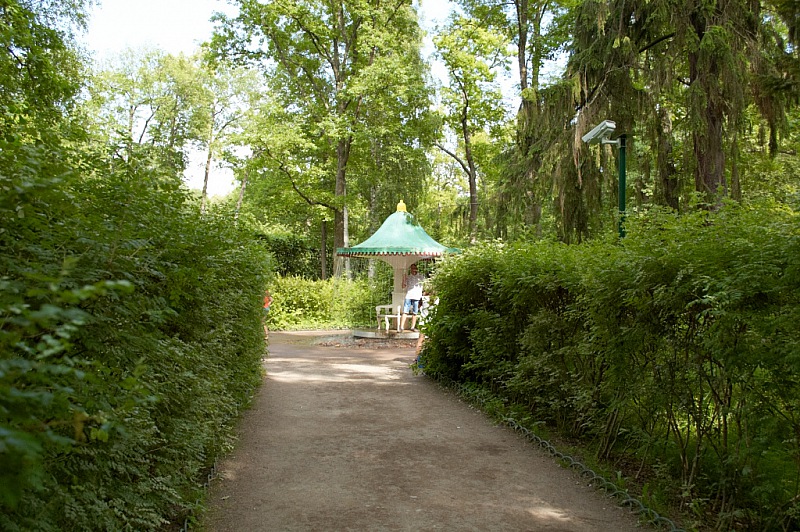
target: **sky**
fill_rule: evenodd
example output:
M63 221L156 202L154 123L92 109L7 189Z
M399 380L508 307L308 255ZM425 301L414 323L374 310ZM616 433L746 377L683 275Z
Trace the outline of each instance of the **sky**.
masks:
M99 0L98 5L91 9L87 33L82 39L96 61L100 62L114 57L127 48L137 49L147 47L158 48L172 54L184 53L190 54L196 50L199 44L210 38L214 27L210 19L213 13L219 11L234 15L235 10L224 0ZM449 11L449 2L442 0L423 0L419 10L423 27L432 29L436 24L443 24ZM236 187L231 170L215 168L209 178L208 190L209 196L225 195ZM185 181L190 188L202 189L204 158L202 153L190 155L190 162L186 172Z
M95 58L99 60L112 57L128 47L138 48L149 45L160 48L170 53L192 53L197 45L210 37L213 27L210 18L216 10L232 15L236 11L224 0L99 0L99 4L90 11L89 28L85 40L89 48L95 52ZM436 24L443 24L450 9L450 2L443 0L423 0L419 11L424 27L431 28Z
M101 62L112 58L129 48L137 49L148 47L157 48L171 54L192 54L202 42L210 38L214 27L210 19L215 11L231 12L230 6L223 0L99 0L99 4L90 11L88 30L83 40L96 61ZM214 168L209 176L208 193L210 197L226 195L236 187L231 169ZM193 152L183 179L190 188L200 190L203 185L205 157L201 152Z
M86 39L89 48L96 52L96 59L100 60L116 54L129 47L136 48L147 46L153 46L175 54L180 52L189 53L193 52L199 44L210 37L213 27L210 18L215 11L231 12L231 7L223 0L99 0L99 5L94 7L90 13L89 27Z

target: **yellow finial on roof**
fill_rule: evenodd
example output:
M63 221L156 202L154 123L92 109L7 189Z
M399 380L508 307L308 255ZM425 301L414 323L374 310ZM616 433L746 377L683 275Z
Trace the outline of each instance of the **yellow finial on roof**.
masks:
M401 200L398 204L397 207L397 211L400 212L405 212L407 211L405 203Z

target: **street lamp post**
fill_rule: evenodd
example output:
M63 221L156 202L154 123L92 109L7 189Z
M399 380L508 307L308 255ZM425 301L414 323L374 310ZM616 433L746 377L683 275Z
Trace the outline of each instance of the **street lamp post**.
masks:
M626 207L626 141L627 137L624 134L613 140L608 138L616 130L616 123L610 120L604 120L581 138L583 141L589 144L612 144L617 145L619 152L619 177L618 181L619 185L618 194L619 224L618 229L620 238L625 236L624 224Z
M619 227L618 229L620 238L625 237L625 231L624 226L626 206L626 135L623 134L618 137L617 142L619 157L618 201L619 215Z

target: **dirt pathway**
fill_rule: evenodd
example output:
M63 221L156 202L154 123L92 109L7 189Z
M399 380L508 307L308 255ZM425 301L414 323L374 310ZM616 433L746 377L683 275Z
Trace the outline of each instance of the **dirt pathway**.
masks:
M488 418L424 377L414 377L408 366L413 361L413 347L374 349L319 344L320 339L306 333L271 333L266 382L243 419L237 449L218 466L219 478L212 483L205 525L208 531L411 531L432 530L621 531L637 529L635 516L593 489L572 472L559 467L553 459L507 428L495 426Z

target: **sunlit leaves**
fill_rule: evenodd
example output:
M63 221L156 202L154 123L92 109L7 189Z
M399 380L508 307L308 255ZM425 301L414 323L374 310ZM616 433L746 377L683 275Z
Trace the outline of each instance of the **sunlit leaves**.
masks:
M5 69L0 59L0 122L0 216L0 416L0 527L4 530L154 530L195 503L198 475L225 446L224 431L260 381L260 360L264 349L260 315L267 259L243 232L230 226L230 214L211 211L203 217L180 184L181 150L195 126L191 103L198 85L190 63L154 54L154 63L109 74L105 79L105 113L93 116L99 126L91 137L79 127L83 118L71 101L82 80L65 34L53 28L63 23L61 7L80 7L80 2L34 2L35 6L4 5L0 10L0 36L33 64Z
M800 235L796 210L771 201L740 205L727 203L716 212L696 211L687 216L659 210L628 218L628 233L623 243L598 241L572 246L547 242L513 245L485 244L443 262L432 281L440 301L428 331L430 339L423 360L426 370L488 387L511 403L527 408L536 420L584 442L600 457L610 457L618 464L633 461L640 472L651 471L668 504L697 504L698 527L720 522L747 529L797 528L796 515L790 508L796 496L799 418L795 415L800 399L800 382L797 378L798 352L798 246ZM727 501L703 506L702 501L717 500L724 491Z
M148 151L161 159L163 163L180 170L184 169L186 152L192 142L199 142L208 135L209 107L207 101L213 97L212 89L206 81L197 60L183 55L171 56L157 49L126 50L96 75L90 88L92 117L98 127L102 139L120 146L120 156L127 158L135 151Z
M54 127L59 119L64 117L64 111L70 107L79 88L79 75L82 67L77 53L70 45L72 22L82 16L84 2L79 0L71 3L75 10L63 10L57 3L47 2L43 3L11 0L0 6L0 44L3 50L0 54L0 129L13 131L28 122L28 134L37 137L36 125Z
M335 241L341 247L345 232L345 208L373 195L370 190L405 179L405 185L412 185L413 174L407 178L390 157L378 158L396 151L395 159L414 158L414 172L418 173L423 156L418 153L430 128L420 116L426 114L428 104L422 63L419 56L421 38L413 8L404 2L391 5L350 0L327 3L294 0L267 4L239 0L239 15L222 19L212 46L216 55L232 58L263 69L267 77L274 106L261 122L272 124L270 137L251 145L272 184L281 184L295 202L308 204L310 216L322 205L336 218ZM376 170L389 173L396 179L378 180ZM296 151L283 148L295 145Z
M478 206L479 202L477 190L478 170L472 148L473 138L481 132L499 126L504 117L501 92L496 82L497 70L506 67L508 50L506 38L483 27L476 20L453 14L446 29L434 39L437 53L446 66L450 81L441 91L443 110L442 119L457 140L457 149L449 148L440 143L440 148L456 160L468 177L470 210L469 218L470 236L474 239L477 233Z

